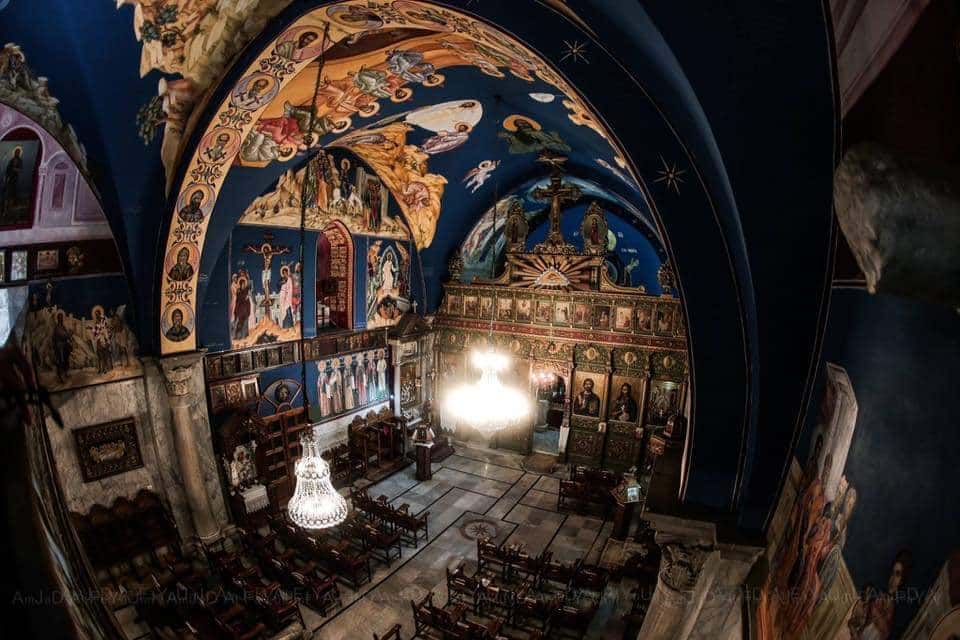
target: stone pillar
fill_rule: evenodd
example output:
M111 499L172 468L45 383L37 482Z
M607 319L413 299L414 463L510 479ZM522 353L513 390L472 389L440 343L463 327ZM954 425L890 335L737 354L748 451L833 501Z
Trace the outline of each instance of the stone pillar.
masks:
M221 524L214 512L206 483L201 453L207 449L199 440L194 424L194 416L203 414L203 423L206 424L206 411L202 380L203 350L184 355L165 358L160 361L171 410L171 428L183 487L197 538L204 543L214 542L221 537ZM198 399L197 386L201 394Z
M648 513L644 516L656 530L655 540L661 548L661 566L655 591L647 612L638 638L661 640L732 640L741 634L742 588L751 567L762 551L762 547L726 544L717 541L715 524Z
M687 640L712 583L716 553L711 547L682 544L678 542L661 543L662 559L656 588L638 637L653 640Z

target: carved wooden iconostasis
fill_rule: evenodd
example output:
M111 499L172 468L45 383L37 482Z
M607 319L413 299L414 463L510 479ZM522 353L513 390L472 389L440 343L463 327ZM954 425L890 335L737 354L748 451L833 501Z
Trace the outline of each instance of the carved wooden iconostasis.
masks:
M457 256L450 265L453 281L445 285L445 297L436 317L438 351L438 396L442 403L445 390L476 376L469 362L470 351L491 345L512 356L510 369L502 374L503 383L529 390L532 403L541 389L537 379L559 378L552 390L563 389L560 449L568 462L621 470L637 464L644 434L665 428L671 416L683 414L688 377L687 342L680 301L671 295L647 296L642 290L613 284L604 263L608 225L602 208L595 202L587 208L580 227L583 249L568 243L560 230L561 206L580 197L577 187L564 181L556 165L549 186L539 190L539 198L551 201L550 228L545 240L528 251L524 245L528 234L528 222L519 204L512 207L504 224L506 240L506 265L498 279L475 278L469 285L458 281L461 265ZM534 415L518 425L498 433L491 444L527 453L531 450ZM483 439L468 426L456 424L442 411L443 427L455 429L459 437Z

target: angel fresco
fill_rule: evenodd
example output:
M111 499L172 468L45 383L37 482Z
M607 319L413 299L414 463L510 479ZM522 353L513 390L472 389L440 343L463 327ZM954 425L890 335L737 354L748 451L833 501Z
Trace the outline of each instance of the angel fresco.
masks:
M264 159L276 159L280 153L281 148L291 150L281 155L287 156L294 149L302 151L306 149L304 134L311 129L311 117L312 119L312 131L319 137L331 132L334 128L333 122L326 114L316 113L312 115L309 108L294 105L288 101L283 104L283 113L281 117L261 119L248 137L248 141L244 146L250 148L241 156L244 160L254 162ZM253 137L256 132L267 138L275 144L265 145L261 139ZM269 157L260 158L261 155ZM262 149L266 145L268 149Z
M482 161L474 168L469 171L465 176L463 180L467 188L470 188L471 193L475 193L487 180L500 164L500 160L492 160L488 159Z
M420 146L423 151L430 155L434 155L452 150L464 144L469 138L471 127L465 123L458 123L454 132L442 130L424 141Z

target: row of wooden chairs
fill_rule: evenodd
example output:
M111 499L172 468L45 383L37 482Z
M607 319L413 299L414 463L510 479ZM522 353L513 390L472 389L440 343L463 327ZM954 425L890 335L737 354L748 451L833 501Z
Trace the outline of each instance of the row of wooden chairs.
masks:
M271 520L271 529L276 532L282 542L308 558L313 559L328 571L355 590L372 580L372 572L368 553L356 551L348 540L343 539L335 541L321 535L311 534L277 516Z
M321 456L328 462L331 473L331 481L335 489L350 485L354 481L364 476L367 471L367 462L364 458L363 453L355 447L347 444L339 444L322 452Z
M354 511L351 515L339 528L341 539L352 541L373 558L383 563L389 567L394 560L400 559L402 552L402 534L384 521L366 519Z
M299 600L324 616L332 609L342 605L341 596L338 586L338 576L322 571L315 560L305 557L292 547L283 545L276 533L272 531L265 535L239 529L241 546L255 558L270 576L296 595Z
M462 604L449 604L443 607L436 606L433 601L434 595L431 590L420 602L411 600L415 629L415 637L428 637L432 633L438 633L451 640L501 640L501 629L505 623L504 619L496 618L485 620L471 620L467 614L467 607ZM542 637L537 634L530 636L531 640Z
M571 563L553 562L551 552L545 552L537 556L532 556L525 551L522 545L496 544L491 538L481 537L477 539L477 557L478 571L494 574L498 573L505 582L517 577L531 581L537 588L541 588L546 580L562 585L562 590L573 589L602 594L610 580L610 572L601 567L585 564L582 559Z
M116 499L110 507L94 504L86 514L71 513L72 523L94 569L107 569L114 565L126 562L138 556L155 553L158 549L179 545L180 541L176 526L157 494L144 488L132 499L121 497Z
M420 541L429 540L428 520L429 512L414 515L410 513L408 504L403 504L398 507L392 506L384 495L376 499L371 498L364 489L351 489L351 498L354 508L362 512L370 519L386 524L399 533L403 541L417 548Z
M302 619L294 602L262 578L257 582L255 569L246 568L235 562L235 557L221 552L212 555L224 563L222 571L214 571L210 565L191 562L171 555L166 557L168 564L163 572L153 575L153 588L141 594L133 603L139 621L148 625L155 637L197 640L259 640L271 637L297 620L302 627Z
M570 479L561 480L558 493L557 506L558 511L570 510L579 513L591 513L606 516L614 508L616 500L612 492L623 480L623 475L617 472L578 465L573 465L570 469Z
M394 416L389 407L385 407L379 412L370 412L364 417L357 415L348 427L348 435L351 451L362 456L366 466L380 467L384 462L393 461L403 456L405 449L405 421L402 417Z
M302 616L298 606L298 599L285 591L279 581L273 579L257 564L245 565L240 559L218 562L215 569L223 580L231 587L234 594L244 602L253 602L260 615L260 619L271 629L277 630L282 629L294 622L298 622L304 627Z

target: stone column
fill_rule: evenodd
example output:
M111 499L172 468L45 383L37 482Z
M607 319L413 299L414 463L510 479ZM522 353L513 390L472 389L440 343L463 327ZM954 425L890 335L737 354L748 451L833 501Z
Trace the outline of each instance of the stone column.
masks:
M709 547L682 544L677 542L661 544L662 558L656 588L638 637L653 640L685 640L689 637L700 609L708 593L713 571L704 572L704 568L713 563L717 554Z
M160 361L170 405L173 437L180 473L196 536L204 543L214 542L221 537L221 527L214 513L207 490L201 455L202 446L198 439L192 416L205 411L205 397L196 397L197 379L203 380L202 364L204 351L197 351L185 355L165 358Z
M647 612L638 638L661 640L699 640L734 639L741 627L742 586L751 567L763 549L759 547L726 544L717 541L715 527L713 523L647 513L643 517L650 521L656 530L655 540L661 549L661 566L655 591Z
M716 568L716 530L712 523L648 513L643 516L649 520L656 531L655 540L661 549L661 565L655 590L638 637L647 640L687 640L707 596Z

